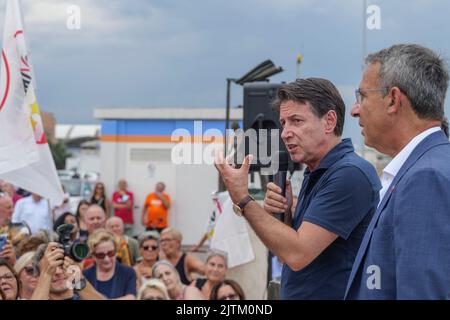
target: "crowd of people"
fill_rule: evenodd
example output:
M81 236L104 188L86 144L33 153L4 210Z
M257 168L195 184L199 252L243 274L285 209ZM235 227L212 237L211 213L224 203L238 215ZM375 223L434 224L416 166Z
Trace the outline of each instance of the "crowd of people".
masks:
M18 195L16 188L6 181L0 181L0 238L5 240L0 245L0 298L8 300L101 300L106 299L129 300L133 299L148 300L208 300L245 299L245 295L239 284L227 277L227 253L217 250L210 250L203 261L191 252L182 252L182 232L168 225L167 213L170 206L170 197L164 194L164 183L158 183L154 192L147 197L141 219L147 230L135 237L131 235L133 199L133 194L129 191L125 180L119 180L119 189L113 194L111 202L106 195L103 183L99 182L95 185L91 199L79 201L76 212L66 211L55 215L55 208L49 208L47 201L35 193ZM114 211L110 217L108 210Z

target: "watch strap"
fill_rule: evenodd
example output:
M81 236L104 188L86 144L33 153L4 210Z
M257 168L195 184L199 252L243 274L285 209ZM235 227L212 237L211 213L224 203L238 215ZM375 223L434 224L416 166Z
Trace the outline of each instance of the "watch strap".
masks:
M242 211L243 211L245 206L251 201L252 201L256 200L250 195L245 196L242 200L240 200L238 204L237 204Z

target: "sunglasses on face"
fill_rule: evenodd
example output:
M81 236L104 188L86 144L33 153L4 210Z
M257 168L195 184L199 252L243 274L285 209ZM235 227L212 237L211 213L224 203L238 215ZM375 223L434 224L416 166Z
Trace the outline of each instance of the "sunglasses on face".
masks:
M147 246L142 246L142 248L146 251L156 251L158 248L158 246L149 246L145 245Z
M218 300L237 300L239 296L236 294L232 294L218 298Z
M38 268L30 267L25 267L24 270L27 275L31 277L38 277L40 274L40 272Z
M115 256L116 254L117 253L113 250L112 250L110 251L109 251L105 253L94 253L94 256L98 259L103 259L107 256L111 258Z

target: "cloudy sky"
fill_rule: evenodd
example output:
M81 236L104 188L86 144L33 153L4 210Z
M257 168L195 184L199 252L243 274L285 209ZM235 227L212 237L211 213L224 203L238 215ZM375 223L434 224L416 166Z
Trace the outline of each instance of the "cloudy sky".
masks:
M301 77L326 77L337 85L347 103L347 115L354 100L354 89L359 85L363 52L371 52L401 42L416 42L427 46L450 58L450 18L450 0L389 0L367 1L367 5L378 5L381 13L381 30L367 30L367 42L363 43L363 26L371 14L364 15L364 0L102 0L21 0L27 37L36 76L41 109L54 113L59 123L95 123L92 110L103 107L225 107L226 77L239 77L265 59L270 59L286 71L271 78L271 82L292 81L296 76L295 56L300 52L304 58L300 70ZM79 6L81 15L81 29L67 29L67 21L71 16L67 9L74 5ZM348 117L344 134L353 138L356 144L361 143L357 121ZM234 84L232 91L232 106L242 105L242 88ZM4 21L4 0L0 6L0 22ZM447 101L446 110L448 115L450 109Z

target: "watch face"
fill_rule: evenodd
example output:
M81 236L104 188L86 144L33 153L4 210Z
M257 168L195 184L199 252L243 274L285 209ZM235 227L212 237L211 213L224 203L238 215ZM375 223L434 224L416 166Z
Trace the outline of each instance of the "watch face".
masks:
M233 208L234 212L239 216L242 216L242 211L240 207L238 205L234 204L233 203Z

